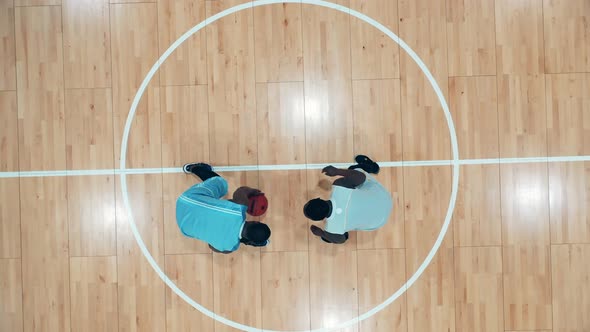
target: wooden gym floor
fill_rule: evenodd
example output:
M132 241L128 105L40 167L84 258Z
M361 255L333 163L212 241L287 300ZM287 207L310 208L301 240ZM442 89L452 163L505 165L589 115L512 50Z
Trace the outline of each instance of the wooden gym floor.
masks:
M569 157L590 155L590 0L337 0L385 24L409 44L430 68L451 107L462 159L504 159L461 166L459 193L450 228L434 259L414 285L384 311L344 331L474 332L494 331L590 332L590 163ZM246 0L47 0L0 0L0 331L236 331L194 310L164 285L142 255L131 233L118 175L121 136L130 106L139 84L159 55L182 33L207 17ZM417 65L397 45L367 24L331 9L299 4L278 5L240 11L207 27L184 43L161 68L143 95L131 131L127 161L128 168L178 167L189 161L209 161L217 166L280 165L349 162L356 153L365 153L382 162L444 160L451 159L450 136L439 101ZM433 245L443 223L451 194L452 166L384 167L378 177L392 191L396 209L388 225L376 232L355 234L345 246L330 246L311 236L301 208L307 199L328 193L321 188L319 170L224 171L233 189L240 184L260 187L270 198L270 211L264 219L273 227L272 244L266 248L243 248L231 255L212 254L203 243L183 238L175 225L175 198L197 179L183 174L154 171L128 176L130 201L138 228L151 253L173 281L204 307L239 323L267 329L302 330L329 327L362 314L389 297L415 272ZM507 162L511 158L568 156L561 162ZM91 175L47 176L62 170L90 170Z

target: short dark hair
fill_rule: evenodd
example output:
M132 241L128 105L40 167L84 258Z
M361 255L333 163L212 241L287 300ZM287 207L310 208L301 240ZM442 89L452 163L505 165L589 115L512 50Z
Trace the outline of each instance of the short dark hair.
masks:
M305 216L310 219L316 221L320 221L324 219L329 216L330 212L330 204L326 201L319 198L315 198L306 203L303 210Z
M246 243L250 242L259 244L263 244L269 239L271 235L271 231L268 225L260 222L254 221L248 221L245 225L243 236L246 240Z

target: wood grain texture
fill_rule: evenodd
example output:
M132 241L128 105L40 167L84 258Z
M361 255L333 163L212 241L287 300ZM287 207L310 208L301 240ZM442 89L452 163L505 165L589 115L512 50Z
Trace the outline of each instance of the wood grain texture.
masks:
M547 164L500 165L501 187L503 264L504 284L504 321L506 330L531 329L544 329L551 328L551 297L550 234L549 225Z
M502 219L501 215L502 209L501 202L500 179L500 171L498 165L464 165L461 170L459 184L459 190L456 204L453 216L454 241L454 245L459 247L466 246L497 246L502 244Z
M568 1L560 0L543 0L543 6L545 53L546 60L545 65L546 72L551 73L578 72L586 72L590 71L590 27L587 20L590 15L590 5L587 1L581 0Z
M137 228L145 243L147 248L154 257L161 257L163 253L163 240L164 234L163 227L163 213L162 174L136 174L126 176L127 188L127 193L134 221ZM134 255L141 256L141 252L136 242L131 230L129 215L123 201L120 179L118 175L115 182L116 188L115 192L116 198L117 256Z
M409 278L414 274L429 252L440 230L448 205L447 201L450 194L451 167L419 167L417 168L404 168L404 187L413 189L404 191L406 255L406 277ZM421 276L407 292L408 331L430 331L435 330L442 331L446 330L453 331L455 327L455 308L453 268L454 264L452 236L452 224L435 257Z
M402 249L380 249L376 250L358 250L358 281L359 313L364 313L381 303L388 297L399 289L405 283L405 251ZM359 331L364 332L407 331L407 309L406 296L402 295L396 301L374 316L361 322Z
M180 173L126 175L133 219L150 253L171 279L192 298L217 314L260 329L303 330L326 328L363 314L395 292L419 268L439 234L449 204L452 170L449 166L391 167L383 162L451 159L448 125L438 98L419 66L383 33L346 13L310 4L290 3L250 7L212 23L184 42L156 73L139 103L131 128L126 166L130 168L176 169L188 162L208 162L229 182L229 195L242 184L262 189L270 201L268 213L250 220L266 222L272 229L271 245L263 248L244 246L230 255L213 254L205 242L183 236L176 223L176 200L180 194L200 179ZM248 0L0 0L0 178L0 264L0 331L204 331L236 331L197 311L166 287L139 250L123 200L119 175L106 173L119 165L122 134L132 101L146 73L175 39L205 18ZM590 167L588 162L531 162L511 164L462 165L453 221L434 258L410 289L378 314L343 331L459 332L466 331L588 332L588 244L590 240ZM329 0L368 15L400 36L421 58L435 78L449 106L457 134L460 159L479 159L590 155L589 9L587 0ZM327 244L309 232L310 223L301 210L309 198L329 198L333 179L321 174L316 163L352 164L355 154L366 154L383 165L376 178L391 192L395 207L386 226L371 232L352 232L344 245ZM103 170L105 174L61 177L27 177L34 171ZM257 170L256 165L292 165L313 164L306 170ZM219 166L250 165L250 171L227 172Z
M552 327L551 275L550 262L551 258L549 245L518 245L503 245L503 268L504 300L504 325L506 330L523 330L548 329Z
M67 177L68 207L68 223L70 256L116 256L116 228L115 179L113 175L101 175L89 177Z
M548 179L547 164L537 163L530 164L500 165L502 230L502 245L535 244L550 244Z
M17 93L12 91L0 91L0 142L3 142L0 146L0 153L2 156L2 160L0 160L0 171L15 171L19 170L18 129Z
M66 140L66 165L68 169L108 169L114 167L113 115L112 102L112 93L110 89L67 89L65 93L65 114Z
M509 74L539 74L544 73L544 65L545 63L543 29L543 6L542 1L536 0L521 0L517 1L505 0L495 0L496 43L497 71L498 75Z
M402 125L402 138L404 143L403 160L427 160L450 159L450 139L443 111L437 96L421 70L409 56L401 54L400 61ZM398 6L400 19L399 30L400 37L418 53L438 83L443 95L448 96L448 75L447 44L443 41L447 39L446 28L445 3L441 1L432 3L426 0L417 1L400 1Z
M0 206L0 258L21 258L21 229L20 200L19 179L11 178L13 179L0 179L0 200L2 203Z
M498 103L499 133L500 137L499 150L501 158L543 156L547 155L547 117L545 113L545 75L503 75L498 77Z
M20 7L15 10L16 55L18 80L19 157L20 161L19 165L21 170L49 170L65 168L64 103L63 55L62 34L62 20L60 7Z
M402 114L400 102L400 81L396 79L389 80L363 80L353 81L353 113L354 143L354 154L364 154L376 161L398 161L402 159Z
M240 251L231 255L213 254L213 279L216 281L213 286L214 306L215 312L225 317L249 326L260 327L262 322L261 299L261 285L262 281L261 274L261 265L260 250L257 248L242 248ZM233 331L233 329L219 322L215 322L215 331Z
M588 282L590 275L590 269L586 263L590 258L590 245L586 244L579 244L575 245L555 245L551 247L552 267L553 309L553 331L562 332L573 332L584 331L590 329L590 320L586 314L590 308L590 299L584 295L590 293L590 286Z
M3 331L23 331L22 281L21 263L21 259L0 259L0 297L2 301L0 305L0 329Z
M590 154L590 111L590 97L587 92L590 88L590 74L553 74L551 75L546 75L546 99L548 152L550 156L569 155L586 155Z
M0 0L0 38L3 42L0 45L0 90L16 90L16 69L15 46L15 16L13 0Z
M304 89L303 83L297 82L287 83L260 83L256 85L257 103L258 160L258 164L280 164L305 163L306 159L305 151L306 151L305 131L306 127Z
M120 330L129 331L163 331L166 327L165 298L165 285L152 268L141 252L131 231L129 216L123 204L119 179L117 176L116 183L117 266L118 292L118 324ZM163 230L162 181L162 174L127 175L129 200L136 226L148 250L160 266L164 266Z
M303 57L305 65L304 76L305 81L342 80L350 80L352 72L351 67L350 16L345 13L333 10L328 11L317 6L304 5L302 9L303 35ZM350 0L340 0L332 2L347 6L350 5Z
M386 35L380 31L355 17L350 17L350 33L352 72L352 79L376 79L399 78L399 64L400 50L398 44L394 42ZM398 0L364 0L356 1L354 0L350 2L350 8L368 16L379 22L392 31L397 32L399 23L398 12Z
M261 6L254 8L254 28L256 63L256 82L275 82L302 81L304 71L302 16L302 5L294 3L284 3L267 6Z
M217 165L229 165L252 164L256 163L257 153L256 95L255 86L255 56L253 18L253 11L242 11L219 20L207 27L207 48L209 103L210 160ZM223 10L246 1L240 0L221 0L219 1L207 1L207 16L211 16Z
M498 106L496 80L496 76L487 76L483 77L449 77L449 105L457 134L458 145L461 158L473 159L484 158L497 158L499 154L499 141Z
M456 331L504 331L503 300L502 259L502 247L466 247L464 248L456 248L454 253L455 263L455 281L456 317Z
M110 17L112 41L111 49L113 72L113 101L115 152L115 163L119 165L121 142L125 123L134 97L144 77L156 61L158 56L157 23L157 7L156 3L142 3L133 5L119 4L110 6ZM138 105L129 137L127 160L127 167L160 167L162 154L161 147L160 99L159 78L157 72L151 83L146 90ZM129 40L133 40L133 47L129 47Z
M44 330L49 331L70 331L70 319L71 311L68 235L67 212L66 179L62 177L48 177L44 178L26 178L20 179L20 194L22 198L20 208L21 220L23 309L24 331Z
M586 243L590 242L590 163L585 162L571 163L559 163L549 165L549 203L551 238L551 242L556 244L565 243Z
M15 0L15 6L55 6L60 5L62 4L62 0Z
M209 160L209 129L208 122L209 116L207 104L207 86L165 86L161 90L162 167L180 167L186 163Z
M262 324L264 329L290 330L294 329L301 330L310 329L310 302L309 298L310 290L309 258L307 252L282 252L272 253L266 252L261 254L262 300ZM287 298L291 300L285 302Z
M72 313L71 318L72 330L77 331L116 331L118 328L118 323L117 316L118 312L117 297L117 256L106 256L104 257L74 257L70 259L70 284L72 304Z
M192 254L188 255L168 255L165 257L166 263L166 273L170 276L171 280L187 294L204 306L209 309L213 309L213 268L211 255L207 254ZM174 331L212 331L214 328L214 321L208 317L199 313L182 299L172 292L170 288L166 286L166 329Z
M138 254L130 255L126 255L118 254L117 264L118 294L118 322L119 330L136 332L137 331L163 331L166 327L165 286L144 257ZM157 256L156 260L163 264L163 256Z
M63 70L62 18L61 8L52 6L42 6L40 7L21 7L15 9L16 60L18 80L18 90L34 90L39 89L53 91L63 87L64 83Z
M46 91L41 89L25 90L18 90L18 127L19 143L18 147L19 155L19 169L22 171L66 169L66 151L64 103L63 89L57 87L57 91Z
M310 81L305 80L305 119L306 157L307 163L348 162L353 158L353 132L350 128L353 122L352 99L352 88L350 80Z
M475 1L449 0L446 4L447 31L449 59L449 76L465 76L492 75L496 74L496 54L495 50L496 36L494 5L494 0L479 0Z
M318 238L314 237L313 241L322 242L321 250L316 252L310 252L309 256L310 270L310 291L311 325L312 329L323 327L332 327L344 321L350 320L358 315L358 280L357 276L358 270L358 257L356 251L344 249L338 246L324 243ZM348 332L358 331L358 323L339 331Z
M160 70L160 82L162 86L175 85L195 85L207 83L207 42L205 30L201 30L192 36L175 50L162 66ZM159 51L161 55L171 44L192 27L200 22L205 20L206 8L206 0L200 0L194 1L190 0L158 0L158 31Z
M110 17L108 0L63 0L62 9L63 20L64 62L65 84L67 88L96 88L111 87L111 50Z
M307 224L307 220L302 212L303 207L307 201L305 195L301 194L305 192L307 179L305 170L292 170L288 171L281 171L265 172L260 175L260 188L269 199L269 208L263 217L266 224L268 224L272 232L270 245L261 249L263 252L270 251L304 251L308 249L308 236L311 236Z

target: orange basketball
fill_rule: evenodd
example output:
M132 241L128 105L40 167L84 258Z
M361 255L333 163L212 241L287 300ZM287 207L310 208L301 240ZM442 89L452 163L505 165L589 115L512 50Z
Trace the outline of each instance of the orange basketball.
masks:
M258 193L260 194L256 194L249 196L248 201L249 201L247 213L253 216L260 216L267 212L268 206L268 201L266 197L263 193Z

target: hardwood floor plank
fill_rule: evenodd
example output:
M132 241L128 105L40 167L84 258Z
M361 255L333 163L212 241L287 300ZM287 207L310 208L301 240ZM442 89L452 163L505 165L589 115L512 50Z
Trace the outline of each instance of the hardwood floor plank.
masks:
M448 0L446 6L446 11L449 60L449 76L465 76L492 75L496 74L496 53L495 48L496 38L495 23L494 0L480 0L474 1Z
M15 12L13 0L0 0L0 40L5 41L0 44L0 70L0 90L16 90L16 70L15 47Z
M497 332L504 331L502 263L502 247L472 247L456 248L454 256L455 260L455 275L456 321L458 332L481 331Z
M0 259L0 297L2 301L0 305L0 330L5 331L14 331L18 332L23 331L23 309L22 298L23 294L22 289L22 284L21 259Z
M205 30L201 30L195 34L179 47L164 63L160 70L160 84L163 86L178 85L192 85L207 84L207 43ZM159 52L162 53L175 41L183 34L195 25L204 20L205 20L207 0L158 0L158 22Z
M387 36L375 28L355 17L351 17L350 20L352 75L353 80L364 79L378 79L399 78L399 64L400 50L398 44L394 42ZM398 12L398 0L361 0L350 2L352 9L371 17L391 30L397 33L399 21Z
M70 320L71 312L67 210L66 178L61 177L47 177L43 178L20 178L20 193L21 201L20 208L21 220L23 303L24 331L70 331Z
M213 310L213 273L212 256L209 254L190 254L186 255L166 255L166 272L174 283L187 294L209 310ZM171 291L170 287L166 287L166 327L167 331L185 331L189 332L210 331L214 330L214 320L200 313Z
M573 332L584 331L590 329L590 320L587 314L590 308L590 299L584 295L590 293L590 284L587 282L590 277L590 269L587 263L590 259L590 244L577 244L575 245L553 245L551 248L552 277L553 331L564 332Z
M118 331L117 282L117 256L106 256L104 257L74 257L70 258L70 272L71 278L70 283L72 306L71 322L73 331L89 331L93 332L104 331Z
M21 229L20 200L19 179L15 178L9 178L7 179L0 179L0 202L3 202L0 205L0 258L21 258Z
M119 166L120 158L121 141L124 128L131 105L137 91L145 76L158 58L157 23L157 7L156 3L138 3L136 4L122 4L110 5L111 52L113 71L113 104L115 151L115 163ZM156 73L138 105L129 138L127 157L127 167L161 167L162 158L161 139L159 74ZM131 39L134 47L128 47Z
M0 161L0 171L19 171L18 127L17 93L13 91L0 91L0 142L4 142L0 146L0 155L2 155L2 159Z
M112 79L111 74L111 50L110 17L108 0L63 0L62 7L64 36L64 62L65 84L67 88L100 88L111 87Z
M590 15L590 5L587 1L581 0L543 0L543 6L545 53L546 60L545 67L546 72L551 73L578 72L590 72L590 27L587 20Z
M309 259L307 252L265 252L261 254L262 294L262 324L264 329L287 330L310 330L310 307L309 290L310 286Z
M303 54L302 5L295 3L285 3L266 6L254 7L254 30L256 62L256 82L284 82L303 81L304 58Z

